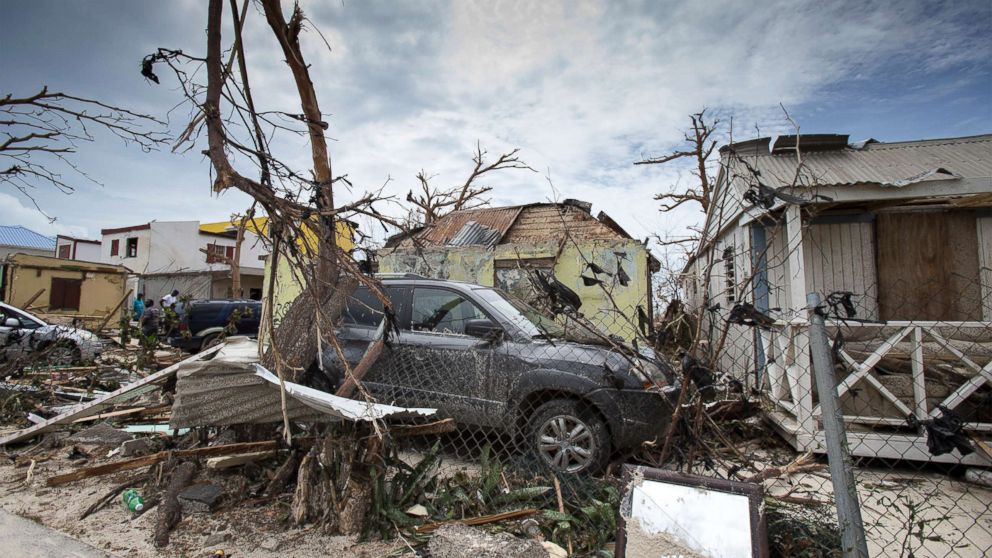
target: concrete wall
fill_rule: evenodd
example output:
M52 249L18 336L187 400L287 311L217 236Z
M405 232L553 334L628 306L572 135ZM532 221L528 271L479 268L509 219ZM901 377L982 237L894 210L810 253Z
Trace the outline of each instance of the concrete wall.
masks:
M123 269L105 265L66 261L50 257L19 255L7 262L5 283L4 302L23 308L30 298L41 289L45 291L30 306L39 310L32 311L42 317L60 316L101 318L111 311L126 293L127 272ZM63 310L49 310L52 278L82 279L79 311ZM111 318L112 322L118 318L119 312Z
M204 299L212 297L212 284L213 280L209 271L200 273L162 274L145 275L141 280L140 292L144 292L146 300L154 300L157 306L161 298L176 289L180 290L180 296L188 295L193 299Z
M637 241L624 239L613 241L593 241L566 245L554 265L555 277L579 295L583 303L579 311L606 331L631 340L635 336L637 320L637 306L641 305L647 312L652 299L647 250ZM555 258L559 247L557 241L530 245L500 245L494 248L477 247L449 247L426 249L418 253L414 250L390 249L379 251L380 271L384 273L414 272L431 277L457 280L491 286L495 284L495 261L500 260ZM585 287L580 275L593 276L586 269L587 261L591 261L608 272L615 273L618 263L617 253L625 254L620 262L631 281L626 287L611 282L610 277L598 276L606 281L608 294L598 285Z
M82 242L75 239L61 236L57 238L55 251L53 255L58 258L60 250L63 246L69 246L69 260L96 262L98 263L102 261L101 247L101 243L86 242Z
M101 262L116 265L123 265L134 272L140 274L149 272L149 257L151 242L151 229L142 229L103 235L101 241ZM137 256L131 258L127 257L127 238L138 238ZM118 240L119 248L116 256L111 255L113 240Z

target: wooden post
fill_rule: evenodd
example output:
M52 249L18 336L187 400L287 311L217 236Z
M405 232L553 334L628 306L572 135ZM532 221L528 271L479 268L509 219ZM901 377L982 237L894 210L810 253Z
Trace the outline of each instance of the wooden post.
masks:
M925 381L925 370L923 356L923 339L922 328L918 327L914 327L912 333L912 348L911 359L913 383L914 401L915 404L913 410L916 417L920 420L925 420L929 413L927 403L927 399ZM924 428L921 424L917 430L923 435Z
M106 315L97 328L95 328L95 331L98 332L104 329L111 318L121 307L128 298L132 293L134 289L129 289L126 293L107 315Z
M31 297L28 301L24 303L22 307L24 310L28 310L33 302L34 302L44 293L46 289L42 288Z
M795 414L801 430L797 435L797 441L806 449L811 449L816 428L813 412L813 390L812 369L809 354L809 336L805 325L809 323L806 318L807 290L804 259L801 206L790 204L785 208L788 270L789 277L788 306L791 316L789 320L797 325L791 329L791 353L786 372L791 384L795 405Z

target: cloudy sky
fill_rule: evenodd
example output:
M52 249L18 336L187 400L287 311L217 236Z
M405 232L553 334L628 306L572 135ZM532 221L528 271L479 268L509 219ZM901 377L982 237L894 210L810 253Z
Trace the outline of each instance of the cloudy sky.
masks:
M663 153L677 144L689 114L706 107L727 122L733 117L735 139L790 130L778 104L785 105L804 132L841 133L886 141L992 133L992 4L987 0L949 2L657 1L360 2L335 0L303 3L306 12L329 46L311 29L302 39L322 108L328 115L335 174L349 174L356 191L338 193L339 200L357 196L391 179L386 191L403 198L423 168L441 185L463 182L477 140L493 155L515 148L538 173L512 170L492 179L494 204L523 203L551 199L550 176L559 196L583 199L606 211L637 237L680 232L700 218L695 207L662 217L652 196L690 178L683 169L632 165L639 159ZM166 75L158 87L139 76L139 60L157 47L177 48L198 56L205 52L206 0L169 1L99 0L86 2L6 0L0 4L0 94L28 95L43 85L146 112L168 121L175 134L189 121L174 81ZM40 206L58 221L51 225L22 194L0 184L0 224L22 224L43 232L97 236L100 229L159 220L222 220L250 205L246 197L234 192L211 196L209 168L198 147L185 154L147 153L100 134L96 143L80 145L74 161L100 184L66 173L77 190L71 197L41 186L32 193ZM262 108L300 112L292 81L259 11L251 8L245 34L255 97ZM279 148L284 156L305 162L307 145L290 139Z

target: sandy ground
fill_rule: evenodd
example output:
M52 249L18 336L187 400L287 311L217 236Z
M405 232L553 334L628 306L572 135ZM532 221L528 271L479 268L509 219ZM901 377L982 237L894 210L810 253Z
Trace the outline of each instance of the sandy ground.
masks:
M330 555L364 557L385 556L405 548L404 543L359 543L354 538L325 535L312 530L286 529L281 519L285 516L286 506L278 504L255 508L222 505L212 514L187 514L173 532L171 543L166 549L155 549L152 540L157 513L152 509L135 519L116 501L83 520L78 519L82 512L114 486L138 473L133 471L75 482L51 488L45 486L45 479L57 473L73 470L62 459L36 464L30 481L25 480L29 467L16 467L8 461L0 466L0 508L58 530L99 549L117 556L142 557L181 557L209 556L221 548L230 556L277 557L321 557Z
M870 468L862 467L855 470L870 555L874 557L896 557L905 556L943 558L947 556L976 557L992 556L992 490L978 485L958 480L943 472L919 472L908 469ZM824 474L796 474L788 478L765 482L766 493L777 495L788 493L792 496L808 497L832 502L832 484L828 475ZM909 524L915 525L911 532L906 528Z

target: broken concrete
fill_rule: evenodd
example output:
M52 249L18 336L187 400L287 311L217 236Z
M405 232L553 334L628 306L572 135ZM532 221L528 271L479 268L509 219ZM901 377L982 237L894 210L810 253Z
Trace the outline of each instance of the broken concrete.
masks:
M101 423L86 429L69 437L67 441L74 443L104 445L109 446L117 446L134 438L132 435L114 428L105 422Z
M155 449L153 443L148 438L137 438L123 442L120 447L120 457L137 457L153 453Z
M178 498L184 513L208 513L212 511L223 495L223 489L220 485L209 483L199 483L187 487L179 493Z
M459 524L450 524L438 528L428 545L432 558L549 558L549 553L540 542L526 539L519 539L507 533L493 535L479 529Z

